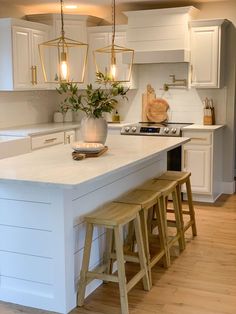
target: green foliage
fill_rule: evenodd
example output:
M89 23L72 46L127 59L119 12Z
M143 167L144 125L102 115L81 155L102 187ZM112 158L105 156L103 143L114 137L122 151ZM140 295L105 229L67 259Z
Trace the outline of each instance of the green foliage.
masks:
M118 102L118 98L120 97L127 100L127 95L128 88L126 88L118 82L113 82L108 76L101 73L97 73L97 78L96 82L100 85L98 88L94 89L92 84L88 84L86 89L84 93L80 93L77 83L61 83L57 90L59 94L63 95L67 95L61 104L61 111L65 112L69 109L76 111L80 110L85 112L87 116L92 116L98 118L100 118L104 112L110 113L115 107Z

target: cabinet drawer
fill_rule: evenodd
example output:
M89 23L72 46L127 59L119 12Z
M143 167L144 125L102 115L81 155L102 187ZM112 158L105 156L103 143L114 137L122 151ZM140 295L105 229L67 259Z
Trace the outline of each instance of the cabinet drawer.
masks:
M33 137L32 136L31 142L32 150L36 149L50 146L58 144L64 143L64 132L59 132L57 133L49 134L41 136Z
M189 144L187 145L191 144L208 145L212 144L212 133L204 132L183 132L183 136L191 138L191 141L187 143Z

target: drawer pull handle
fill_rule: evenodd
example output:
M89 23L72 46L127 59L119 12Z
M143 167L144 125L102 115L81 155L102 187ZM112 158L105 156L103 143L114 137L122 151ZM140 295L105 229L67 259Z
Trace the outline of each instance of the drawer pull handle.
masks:
M207 141L207 138L197 137L192 137L191 140L198 140L203 141Z
M44 142L45 144L53 142L58 139L56 138L49 138L51 139L46 139Z

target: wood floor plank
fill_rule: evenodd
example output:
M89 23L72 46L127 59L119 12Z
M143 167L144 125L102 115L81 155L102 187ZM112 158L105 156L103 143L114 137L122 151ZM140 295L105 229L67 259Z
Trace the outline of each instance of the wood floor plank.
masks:
M236 314L236 194L231 195L222 195L215 204L195 203L198 232L198 236L193 240L190 230L187 235L187 245L186 250L177 257L173 258L171 267L167 270L157 266L152 269L153 277L153 286L150 292L143 291L141 283L129 292L129 302L130 314ZM120 314L119 292L117 285L113 283L109 283L100 287L91 295L85 300L85 307L73 310L70 314ZM0 314L50 314L51 313L0 302ZM131 274L133 269L128 270Z

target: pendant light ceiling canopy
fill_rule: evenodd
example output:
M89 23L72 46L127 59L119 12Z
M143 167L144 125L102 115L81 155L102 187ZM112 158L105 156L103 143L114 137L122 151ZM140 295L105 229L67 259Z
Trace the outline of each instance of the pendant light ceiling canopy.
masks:
M43 72L45 82L54 83L67 83L71 82L78 83L83 83L84 81L85 71L87 62L88 48L88 44L75 40L65 37L64 25L63 4L64 6L63 0L60 0L61 10L61 35L60 37L43 43L39 45L39 51Z
M120 46L115 43L116 30L115 17L116 17L115 10L115 0L112 0L112 34L111 45L98 49L93 52L95 65L96 67L96 72L101 72L106 75L108 75L111 80L115 82L128 82L130 81L133 63L134 54L134 50Z

